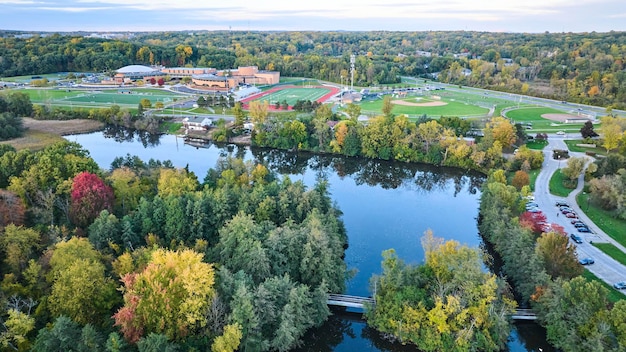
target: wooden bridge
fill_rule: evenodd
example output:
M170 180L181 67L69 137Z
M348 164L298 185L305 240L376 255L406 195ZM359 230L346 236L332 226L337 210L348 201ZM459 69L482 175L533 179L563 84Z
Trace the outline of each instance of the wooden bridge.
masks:
M327 304L332 306L336 306L353 308L364 309L364 304L374 305L376 304L375 299L368 297L364 297L347 295L333 294L329 294L328 297ZM514 313L510 316L512 320L536 320L537 317L533 310L529 309L516 309Z
M511 319L516 320L537 320L537 317L535 313L532 309L516 309L515 313L511 314Z
M347 295L333 294L329 294L327 302L328 305L345 307L354 308L364 309L364 304L367 303L374 305L376 301L372 298L355 296Z

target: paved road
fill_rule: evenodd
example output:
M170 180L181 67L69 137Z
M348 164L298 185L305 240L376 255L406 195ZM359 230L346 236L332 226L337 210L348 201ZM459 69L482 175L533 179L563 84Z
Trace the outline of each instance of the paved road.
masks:
M595 264L586 267L598 277L611 285L619 281L626 281L626 266L619 263L592 245L590 242L606 242L611 243L626 253L626 248L611 238L594 224L582 211L576 202L575 197L582 190L583 184L583 175L579 178L578 187L566 198L556 196L549 193L549 181L552 175L558 168L566 166L566 161L559 161L552 158L552 149L567 149L563 136L549 135L549 143L544 150L544 162L535 184L535 201L543 211L549 223L555 223L564 227L568 234L573 233L579 234L583 238L584 243L576 245L579 258L590 257L595 260ZM565 201L573 208L581 220L586 223L593 232L592 234L578 233L568 218L560 214L559 210L555 205L555 201ZM569 152L571 156L586 157L590 163L591 158L582 153Z

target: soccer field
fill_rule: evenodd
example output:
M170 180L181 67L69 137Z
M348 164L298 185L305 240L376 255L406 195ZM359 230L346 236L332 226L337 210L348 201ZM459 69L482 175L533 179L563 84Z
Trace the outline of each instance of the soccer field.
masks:
M277 102L281 103L285 100L289 106L293 106L298 100L302 100L317 101L329 95L335 94L339 89L316 86L314 87L278 87L242 100L243 103L248 103L251 101L261 101L259 102L267 101L270 106L274 106Z
M90 106L100 106L104 107L113 104L136 107L142 99L146 99L150 100L152 104L159 102L167 103L184 96L169 91L154 89L137 89L115 90L88 90L66 89L26 89L22 91L29 95L33 103L48 103L58 106L69 106L73 105Z

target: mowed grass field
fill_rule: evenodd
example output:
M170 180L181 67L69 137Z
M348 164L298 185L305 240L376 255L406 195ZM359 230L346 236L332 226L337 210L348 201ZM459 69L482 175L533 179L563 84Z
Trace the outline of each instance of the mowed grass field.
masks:
M486 115L489 111L488 108L475 105L467 102L457 101L454 99L445 99L437 100L426 97L412 97L392 100L401 100L410 103L416 103L443 102L447 105L435 106L410 106L394 104L393 111L394 114L405 114L413 118L421 116L425 114L432 118L437 118L441 116L457 116L461 117ZM366 101L361 103L361 108L363 113L381 114L383 102L382 98L372 101ZM419 100L415 98L421 98Z
M167 103L184 96L169 91L157 89L135 89L113 90L88 90L66 89L24 89L20 91L29 95L33 103L44 103L59 106L109 106L113 104L136 107L142 99L146 99L150 100L152 104L159 102Z
M273 105L277 102L281 103L285 100L289 106L293 106L298 100L306 100L315 101L332 91L328 89L318 87L306 88L287 88L272 92L250 101L268 101L269 105Z
M514 123L525 123L529 122L532 123L532 129L527 130L530 132L541 132L552 133L560 131L569 132L579 132L584 123L563 123L546 119L540 116L544 114L567 114L567 112L545 107L523 107L506 112L506 117L512 119Z

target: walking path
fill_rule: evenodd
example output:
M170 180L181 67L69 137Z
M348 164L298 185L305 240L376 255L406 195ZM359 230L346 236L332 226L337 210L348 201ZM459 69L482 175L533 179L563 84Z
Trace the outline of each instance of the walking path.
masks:
M576 244L579 258L590 257L595 260L595 264L586 267L599 278L611 285L619 281L626 281L626 267L592 245L591 242L602 243L611 243L625 253L626 248L610 237L588 218L576 202L576 195L581 192L584 184L584 175L579 176L578 187L565 198L549 194L549 182L553 173L558 169L566 166L566 160L561 161L552 159L552 150L557 149L568 150L562 136L549 135L548 144L544 149L544 163L535 183L535 201L543 211L549 223L555 223L563 226L566 232L579 234L585 241L581 244ZM568 203L582 221L586 223L593 233L578 233L576 229L571 223L571 219L563 216L555 205L555 201L563 201ZM594 160L583 153L570 152L570 156L585 157L589 163Z

